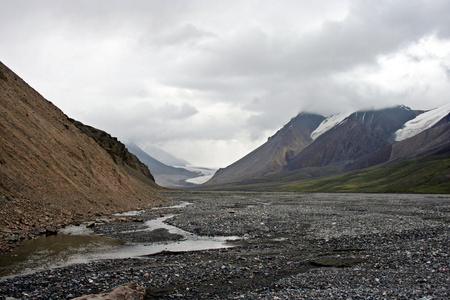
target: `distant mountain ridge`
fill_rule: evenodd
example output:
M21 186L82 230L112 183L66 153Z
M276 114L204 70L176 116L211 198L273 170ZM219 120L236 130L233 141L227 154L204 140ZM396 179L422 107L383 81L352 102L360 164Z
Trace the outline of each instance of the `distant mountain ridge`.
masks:
M212 186L231 185L265 177L282 177L295 174L304 174L305 178L336 174L361 169L380 164L415 157L432 155L448 151L450 142L449 129L449 122L450 104L426 112L413 110L403 105L399 105L391 108L343 113L328 117L305 113L301 113L294 118L264 144L233 164L217 172L204 186Z
M149 145L151 146L145 146L142 150L149 155L160 162L161 162L166 165L170 166L183 167L190 165L188 162L182 159L178 158L171 154L159 148Z
M151 171L154 177L155 177L156 183L164 187L178 188L185 187L193 186L194 185L185 180L201 176L201 172L196 172L190 171L184 168L179 167L175 167L167 165L159 161L151 156L135 144L131 143L127 145L128 150L139 158L139 160L146 164Z

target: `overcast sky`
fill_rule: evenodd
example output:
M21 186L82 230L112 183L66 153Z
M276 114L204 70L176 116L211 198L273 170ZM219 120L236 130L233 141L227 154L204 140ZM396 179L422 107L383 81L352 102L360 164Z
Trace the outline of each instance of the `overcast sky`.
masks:
M22 1L0 0L0 60L71 117L108 132L125 142L131 141L144 149L150 143L198 166L225 167L259 146L292 118L302 111L313 112L326 116L343 111L376 108L404 104L414 109L429 109L450 103L450 0L430 0L354 1L348 0L236 1L132 0Z

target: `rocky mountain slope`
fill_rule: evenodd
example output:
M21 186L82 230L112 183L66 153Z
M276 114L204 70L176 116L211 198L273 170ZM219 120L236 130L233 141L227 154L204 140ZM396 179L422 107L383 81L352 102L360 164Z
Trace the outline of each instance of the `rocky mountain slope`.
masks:
M190 171L180 167L175 167L167 165L157 160L151 156L134 144L128 144L127 147L130 151L139 158L139 160L146 164L150 169L155 178L157 184L164 187L177 188L191 186L193 185L186 182L187 179L194 178L200 176L199 173Z
M90 137L109 154L111 158L116 164L120 166L130 175L150 185L155 185L155 179L150 171L148 166L141 162L135 155L128 151L127 147L116 138L105 132L72 119L69 119L72 123L84 133Z
M273 136L269 138L267 142L238 161L224 169L219 169L216 173L206 184L214 184L235 181L271 174L282 171L284 166L293 159L296 155L313 141L311 134L325 118L315 114L302 113L295 117Z
M70 120L63 112L44 98L4 65L0 62L0 241L0 250L4 249L7 242L12 243L39 233L52 232L56 226L91 218L95 215L153 206L165 200L160 195L150 173L129 156L119 143L106 134Z
M385 163L394 162L414 157L424 157L437 154L448 153L450 146L449 116L450 110L450 104L427 112L413 110L405 106L398 106L381 110L361 111L351 113L347 112L326 118L318 116L320 123L311 123L309 127L300 127L304 136L309 134L309 138L304 138L302 146L286 160L280 162L272 172L256 172L258 168L251 164L259 164L264 161L275 161L279 158L272 152L266 156L261 150L272 146L270 140L242 159L215 174L211 180L207 182L204 186L220 186L253 182L265 182L269 180L278 180L289 181L342 173L365 168ZM300 114L286 125L276 134L279 138L277 145L283 144L285 149L291 147L291 139L287 138L292 121L304 118L306 114ZM404 139L399 137L404 137L406 131L408 135ZM245 174L238 171L247 170Z
M404 106L395 107L376 111L365 111L353 113L336 125L316 138L310 145L290 161L285 167L288 170L294 170L309 167L322 167L332 164L339 165L343 165L370 158L375 153L391 144L393 140L394 133L401 128L404 123L416 117L416 113L410 109ZM373 163L381 163L380 159L376 159ZM386 154L381 160L385 160L389 158Z

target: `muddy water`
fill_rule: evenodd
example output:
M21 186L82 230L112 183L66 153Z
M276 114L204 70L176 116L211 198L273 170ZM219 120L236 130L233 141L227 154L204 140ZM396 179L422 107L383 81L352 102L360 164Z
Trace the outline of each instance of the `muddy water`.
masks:
M125 244L122 240L109 238L97 235L84 226L70 226L64 229L57 236L42 237L35 240L26 241L22 247L15 248L13 252L0 256L0 277L37 272L41 270L106 259L115 259L146 256L164 251L177 252L194 251L232 247L229 241L237 240L239 237L202 237L163 222L176 215L167 215L144 223L146 228L129 232L146 231L151 231L162 228L172 234L182 235L184 240L173 242L142 244ZM138 211L120 214L126 216L140 215ZM182 208L187 204L182 203ZM122 232L125 236L128 232Z

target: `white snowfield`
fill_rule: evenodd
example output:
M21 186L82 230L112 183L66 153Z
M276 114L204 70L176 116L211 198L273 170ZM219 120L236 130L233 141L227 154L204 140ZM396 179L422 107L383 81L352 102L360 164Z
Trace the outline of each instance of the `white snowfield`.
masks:
M311 134L310 137L314 140L326 132L338 125L342 122L354 112L343 112L345 113L341 113L334 115L332 115L327 118L323 121L321 123Z
M450 103L448 104L431 110L423 113L419 115L415 118L405 123L402 128L398 130L395 134L395 141L401 141L412 137L432 127L445 117L446 115L450 113Z

